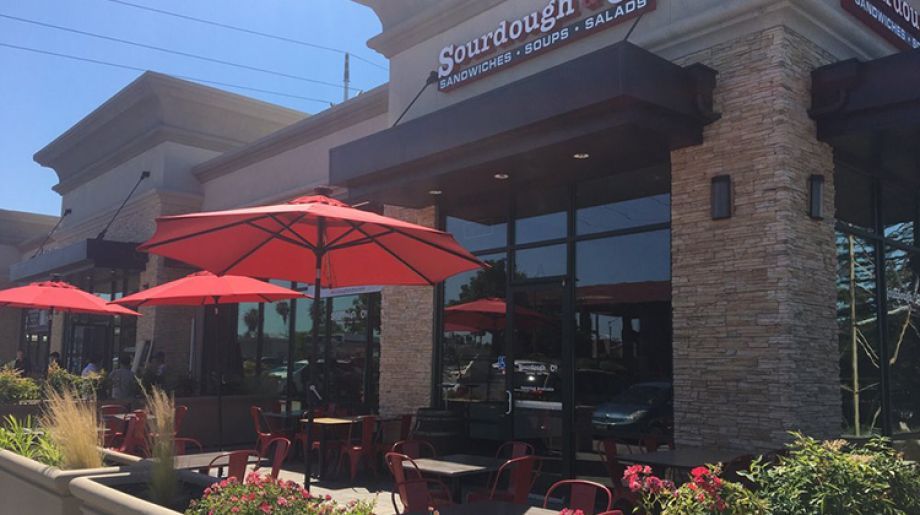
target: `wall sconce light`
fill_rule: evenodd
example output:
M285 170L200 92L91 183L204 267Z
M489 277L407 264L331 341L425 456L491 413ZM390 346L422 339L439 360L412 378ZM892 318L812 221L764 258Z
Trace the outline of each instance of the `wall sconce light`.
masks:
M729 175L720 175L712 178L711 189L711 217L715 220L730 218L732 213L732 204L731 179Z
M811 175L808 180L808 191L809 197L808 210L808 214L812 219L819 220L823 220L823 207L824 187L825 179L823 175Z

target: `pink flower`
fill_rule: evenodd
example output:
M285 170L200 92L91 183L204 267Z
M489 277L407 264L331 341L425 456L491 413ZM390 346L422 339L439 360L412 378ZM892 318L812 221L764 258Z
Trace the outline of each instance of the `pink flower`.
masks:
M284 506L288 504L288 503L287 499L283 497L279 497L277 500L277 504L280 506Z
M272 508L268 503L264 503L260 506L260 510L264 513L270 513L272 512Z
M691 475L695 478L696 478L710 474L709 473L709 469L706 467L701 466L693 469L692 468Z

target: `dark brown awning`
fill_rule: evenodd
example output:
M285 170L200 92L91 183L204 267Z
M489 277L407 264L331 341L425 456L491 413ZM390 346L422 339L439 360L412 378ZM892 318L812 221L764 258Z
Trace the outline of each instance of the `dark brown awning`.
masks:
M147 262L147 254L137 251L137 243L87 239L64 247L47 251L33 258L14 264L10 267L10 280L17 282L49 278L53 274L65 275L75 271L91 268L102 268L136 270L144 270Z
M627 42L621 42L396 126L330 150L331 183L349 187L354 199L365 198L409 206L429 204L428 189L455 188L476 188L474 178L502 166L539 163L542 170L551 170L553 161L573 149L587 149L610 162L634 162L638 165L666 158L670 150L701 143L703 126L717 118L711 107L716 71L701 65L681 67Z
M810 115L817 121L818 139L834 146L836 158L865 169L885 169L916 181L920 180L920 108L920 48L865 62L853 59L821 67L812 73L812 104Z

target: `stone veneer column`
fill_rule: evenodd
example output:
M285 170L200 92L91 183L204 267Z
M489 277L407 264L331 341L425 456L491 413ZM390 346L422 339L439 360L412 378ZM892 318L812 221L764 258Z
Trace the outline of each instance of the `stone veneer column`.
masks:
M431 363L433 350L432 322L433 318L433 287L385 287L382 292L379 391L379 410L381 415L391 415L413 413L417 408L430 406ZM416 210L385 205L384 215L431 227L435 227L435 212L433 207Z
M672 152L672 243L673 347L675 400L675 437L678 445L715 445L745 449L777 448L790 439L786 431L799 430L822 438L838 434L841 415L836 331L833 160L831 148L817 141L815 125L806 113L810 103L810 71L835 59L813 43L784 27L775 27L684 58L683 63L701 62L717 70L716 107L723 117L705 129L704 144ZM710 179L723 173L731 176L734 210L729 220L710 219ZM813 173L825 176L824 221L807 217L807 178Z

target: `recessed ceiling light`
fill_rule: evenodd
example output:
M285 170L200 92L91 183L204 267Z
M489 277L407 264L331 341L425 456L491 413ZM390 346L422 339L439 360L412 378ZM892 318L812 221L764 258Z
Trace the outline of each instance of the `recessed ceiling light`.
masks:
M588 159L591 155L587 153L575 153L574 155L573 153L573 158L580 160Z
M440 195L444 192L441 190L433 189L428 192L431 195L436 195L434 196Z
M510 175L506 173L496 173L492 176L496 179L501 180L506 180L510 178Z

